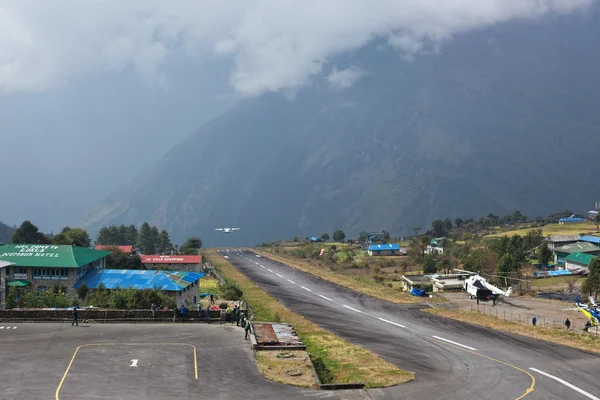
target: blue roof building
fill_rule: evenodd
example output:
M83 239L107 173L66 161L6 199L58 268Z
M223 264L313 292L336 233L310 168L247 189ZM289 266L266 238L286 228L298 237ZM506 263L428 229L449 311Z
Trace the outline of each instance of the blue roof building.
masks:
M600 247L600 237L585 235L580 238L579 241L588 242Z
M583 222L583 218L575 217L570 217L566 218L563 218L559 219L559 224L578 223Z
M122 288L145 289L156 289L173 292L178 292L186 290L191 287L198 286L197 283L206 274L197 272L180 272L153 270L100 269L95 269L90 271L79 280L73 287L77 289L85 282L88 288L95 289L101 284L108 289Z
M397 244L373 244L368 247L368 252L369 256L391 256L398 255L401 251L401 247Z

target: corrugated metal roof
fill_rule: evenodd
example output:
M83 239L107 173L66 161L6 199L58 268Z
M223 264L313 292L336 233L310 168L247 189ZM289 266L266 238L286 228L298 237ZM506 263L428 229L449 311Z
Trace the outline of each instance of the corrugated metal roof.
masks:
M558 247L554 249L555 252L566 253L571 253L578 252L585 253L589 252L600 251L600 247L598 247L588 242L578 242Z
M554 242L560 242L577 241L580 239L580 235L576 234L571 234L573 235L561 235L551 236L546 239L547 241Z
M582 218L578 218L570 217L568 218L562 218L558 220L561 222L579 222L584 220Z
M44 245L22 244L4 244L0 246L0 257L2 260L14 263L17 267L44 267L67 268L78 268L103 258L111 254L110 252L97 250L75 246L65 245Z
M368 250L376 251L377 250L400 250L400 246L397 244L373 244L368 247Z
M596 245L600 244L600 237L585 235L586 236L582 236L579 240L581 241L588 242L592 243Z
M593 259L597 257L595 256L579 252L574 252L565 257L565 261L570 262L572 262L588 266Z
M89 272L74 285L74 288L79 288L85 282L89 288L94 289L103 284L107 289L120 288L151 289L155 288L170 291L179 291L206 275L205 274L196 272L180 272L149 270L102 269L97 269Z
M8 267L9 266L13 265L15 264L7 261L0 260L0 268Z

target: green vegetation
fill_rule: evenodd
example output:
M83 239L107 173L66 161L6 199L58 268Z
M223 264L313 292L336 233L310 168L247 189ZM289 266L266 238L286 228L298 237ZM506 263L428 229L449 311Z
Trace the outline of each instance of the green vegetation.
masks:
M333 240L337 242L343 242L345 238L345 232L341 230L336 230L333 234Z
M115 246L124 246L128 245L135 246L138 242L138 230L134 224L128 226L122 225L119 226L115 225L111 225L107 227L102 227L99 231L96 238L96 244L100 245Z
M203 254L223 277L235 281L244 294L244 300L251 305L256 319L262 321L284 321L293 325L296 331L305 345L320 378L323 383L335 383L364 382L367 387L380 387L400 384L414 379L414 374L400 369L361 347L352 344L323 329L304 318L292 312L253 283L225 260L215 250L205 250Z
M12 243L17 244L50 244L51 242L50 238L45 234L40 232L37 226L33 225L30 221L26 220L21 225L14 233L12 239Z
M61 230L61 232L53 237L52 238L52 243L59 245L71 245L83 247L89 248L91 244L91 239L89 233L85 229L79 228L74 228L66 227Z
M151 304L153 303L171 308L175 305L175 300L165 292L160 290L146 289L141 290L137 289L113 289L109 290L101 285L96 289L92 290L82 286L77 292L77 296L71 296L66 294L66 288L57 286L43 292L39 292L30 288L22 290L11 288L7 295L7 308L64 308L76 305L94 306L105 309L149 309Z
M600 353L600 338L594 335L586 334L581 334L573 331L569 331L559 328L526 325L483 314L478 311L472 312L461 310L450 310L438 308L423 310L428 313L485 327L497 330L529 337L536 339L568 346L591 352Z
M125 253L115 246L109 246L104 250L112 252L106 259L107 268L118 269L145 269L141 262L141 258L136 254L133 255Z
M198 237L189 237L184 243L181 247L180 250L180 254L189 255L193 255L198 254L198 252L202 246L202 240Z
M591 261L589 268L589 272L588 276L581 286L581 292L585 294L590 295L593 293L600 292L600 258L596 258Z
M239 301L243 296L243 290L239 288L235 281L226 278L220 288L221 292L221 297L226 300L233 301Z
M544 265L548 265L552 257L552 253L548 246L547 242L543 241L538 251L538 260L540 264Z

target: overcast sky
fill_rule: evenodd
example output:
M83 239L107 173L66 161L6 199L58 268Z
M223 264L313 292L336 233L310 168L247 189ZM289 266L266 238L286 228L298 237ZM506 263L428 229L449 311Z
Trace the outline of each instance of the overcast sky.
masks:
M112 0L0 0L0 150L2 166L2 190L0 194L0 220L15 225L28 218L48 232L73 223L108 194L154 164L169 148L241 98L257 96L270 91L297 91L325 72L328 85L341 91L368 74L352 65L332 66L328 62L333 56L359 48L381 37L409 63L417 59L424 42L442 52L444 43L462 32L514 19L535 19L570 13L584 13L595 0L345 0L197 1Z

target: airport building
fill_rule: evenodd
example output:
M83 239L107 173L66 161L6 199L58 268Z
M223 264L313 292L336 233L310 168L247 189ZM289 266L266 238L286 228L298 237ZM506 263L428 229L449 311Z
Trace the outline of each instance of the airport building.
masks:
M88 272L92 270L106 268L106 258L110 252L68 245L4 244L0 244L0 260L13 264L3 268L6 286L31 287L41 291L46 290L54 286L63 286L68 294L74 294L73 285Z

